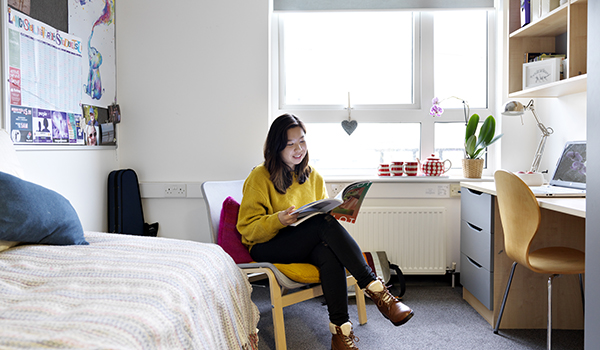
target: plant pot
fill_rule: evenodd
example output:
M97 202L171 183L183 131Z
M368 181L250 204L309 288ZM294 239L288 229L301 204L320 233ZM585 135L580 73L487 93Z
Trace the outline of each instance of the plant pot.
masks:
M466 178L481 178L483 169L484 161L483 157L478 159L462 159L463 176Z

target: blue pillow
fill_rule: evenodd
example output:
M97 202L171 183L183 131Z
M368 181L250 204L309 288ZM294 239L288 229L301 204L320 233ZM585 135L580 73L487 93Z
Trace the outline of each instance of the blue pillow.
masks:
M85 240L82 226L75 210L67 199L56 192L0 171L0 240L55 245L85 245L90 244Z

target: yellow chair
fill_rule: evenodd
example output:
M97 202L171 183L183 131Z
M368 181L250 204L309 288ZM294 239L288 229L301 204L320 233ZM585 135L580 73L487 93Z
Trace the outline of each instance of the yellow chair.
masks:
M498 333L502 316L516 266L520 264L534 272L550 275L548 279L548 299L547 348L551 350L552 313L551 315L552 285L554 277L563 274L579 274L580 285L583 303L584 298L582 274L585 274L585 253L576 249L565 247L546 247L530 252L531 243L538 231L541 217L538 201L529 188L519 177L512 173L504 170L497 170L494 176L500 215L504 236L505 252L514 262L512 266L496 325L493 332Z
M318 278L318 270L315 266L308 264L274 264L267 262L252 262L237 265L252 279L258 275L267 276L269 281L276 350L286 350L285 330L283 314L283 307L321 296L323 292L320 283L302 283L293 280L289 277L295 278L302 276L309 280L320 282ZM220 215L223 203L228 196L241 203L242 195L243 179L234 181L212 181L204 182L201 187L203 195L207 208L212 240L216 244L219 230ZM367 322L364 292L356 292L356 300L359 321L361 325ZM354 277L348 275L347 282L349 286L354 286L354 290L359 291L360 289ZM316 277L306 276L312 271L316 271Z

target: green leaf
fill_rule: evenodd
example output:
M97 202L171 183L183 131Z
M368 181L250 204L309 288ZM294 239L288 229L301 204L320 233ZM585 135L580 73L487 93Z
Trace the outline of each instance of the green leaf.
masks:
M479 121L479 115L477 114L473 114L469 119L466 130L465 138L465 142L467 142L469 138L475 134Z
M465 150L468 156L468 158L473 158L477 141L477 137L475 135L471 135L467 140L465 144Z
M472 158L475 159L479 158L481 152L485 150L485 148L480 148L474 153Z
M492 144L502 137L503 135L504 134L500 134L498 135L487 144L486 147Z
M486 119L481 128L480 131L479 136L480 134L479 141L477 145L477 146L482 145L485 147L489 144L492 139L493 139L495 131L495 119L491 115L486 118Z

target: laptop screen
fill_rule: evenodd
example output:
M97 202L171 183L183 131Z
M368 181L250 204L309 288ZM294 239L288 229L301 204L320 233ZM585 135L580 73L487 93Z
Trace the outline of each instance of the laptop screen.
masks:
M567 142L557 163L550 185L555 185L572 188L581 189L586 189L586 141L573 141L571 142Z

